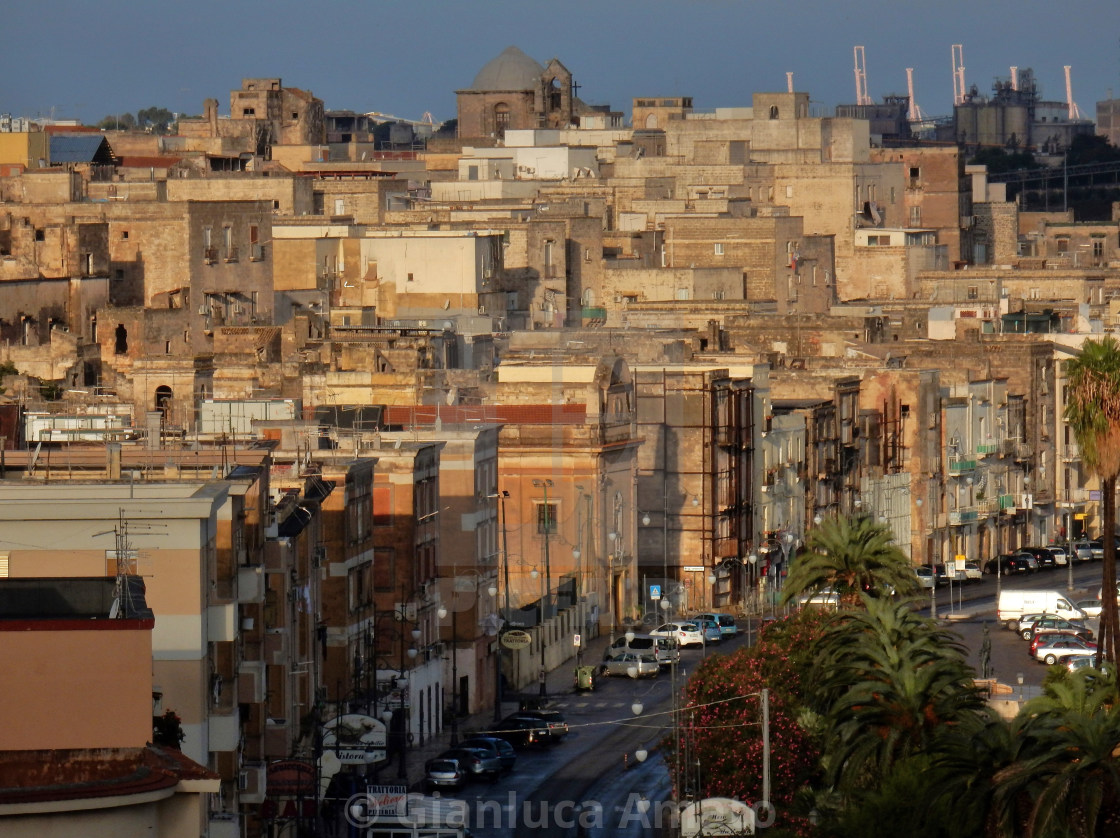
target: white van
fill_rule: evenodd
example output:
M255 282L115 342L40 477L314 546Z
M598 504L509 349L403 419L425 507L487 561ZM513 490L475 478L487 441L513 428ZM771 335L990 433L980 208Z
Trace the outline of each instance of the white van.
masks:
M667 666L680 660L680 651L679 642L674 638L637 634L629 638L625 636L619 637L605 650L604 661L609 657L623 651L638 654L653 654L660 666Z
M1050 590L1009 590L1005 589L1001 591L997 605L997 620L1010 630L1018 630L1018 620L1026 613L1035 613L1055 615L1070 620L1085 620L1085 614L1080 610L1061 592Z

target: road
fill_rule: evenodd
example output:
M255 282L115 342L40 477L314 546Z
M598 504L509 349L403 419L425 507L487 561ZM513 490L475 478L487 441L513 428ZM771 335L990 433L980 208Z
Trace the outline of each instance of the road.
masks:
M655 679L601 678L594 692L553 694L553 705L565 714L571 731L561 744L546 749L521 751L516 771L491 784L469 786L456 796L470 805L472 834L478 838L523 838L530 835L563 838L646 838L659 832L653 825L660 802L670 799L670 777L657 745L671 726L672 676L665 671ZM1022 696L1028 698L1038 691L1047 668L1029 658L1027 643L995 622L997 580L989 577L952 588L953 604L947 587L937 590L937 616L967 645L970 662L979 673L979 651L986 627L991 641L991 664L995 678L1019 691L1018 674L1023 673ZM1096 596L1100 577L1099 561L1074 566L1074 593L1067 593L1068 576L1064 568L998 580L1002 588L1059 590L1076 600ZM699 650L685 650L676 676L682 688L703 654ZM737 639L712 647L711 653L727 653L747 641L742 631ZM635 754L644 749L649 756L639 763ZM641 714L632 712L635 701L642 702ZM643 815L643 800L650 801L650 811Z
M954 598L963 600L950 607L948 587L938 590L938 617L956 631L969 650L969 662L980 673L979 653L986 625L991 642L991 664L994 678L1015 688L1014 698L1018 696L1018 674L1023 674L1023 698L1037 694L1048 667L1029 658L1028 643L1015 634L1002 628L996 621L996 578L985 576L982 580L954 586ZM1101 583L1101 565L1099 561L1075 563L1073 570L1074 592L1068 592L1068 569L1061 567L1029 574L1000 578L999 585L1006 589L1056 590L1074 601L1096 597ZM1089 619L1088 624L1096 634L1098 621Z
M671 727L672 671L664 669L658 677L638 681L623 677L598 679L594 692L555 694L551 705L563 711L571 730L562 743L545 749L520 751L516 771L491 784L468 786L459 797L471 804L471 833L478 838L522 838L529 835L563 838L621 837L642 838L654 834L659 805L670 798L670 777L658 745ZM701 650L684 650L676 674L681 688L704 654ZM741 636L712 647L712 653L732 651L747 640ZM641 713L633 713L636 701L641 703ZM636 757L642 750L648 755L643 762Z

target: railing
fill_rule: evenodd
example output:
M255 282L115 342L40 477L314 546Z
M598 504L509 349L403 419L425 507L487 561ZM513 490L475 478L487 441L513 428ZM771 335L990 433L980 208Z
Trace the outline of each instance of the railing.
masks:
M226 250L225 262L230 263L238 261L239 253L239 248L235 246L231 246Z
M1000 449L1000 443L987 443L977 445L976 448L977 454L985 455L998 453Z
M965 471L970 471L976 468L977 461L974 459L957 459L949 461L949 471L952 473L957 473Z
M203 257L205 264L211 265L216 263L218 259L218 249L212 247L204 249Z

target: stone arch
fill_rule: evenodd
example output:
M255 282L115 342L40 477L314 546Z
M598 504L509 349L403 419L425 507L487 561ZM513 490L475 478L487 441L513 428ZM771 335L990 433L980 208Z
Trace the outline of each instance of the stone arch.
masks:
M155 389L154 398L154 403L155 409L161 413L161 423L165 425L167 424L171 407L173 400L173 391L171 387L167 385L160 385Z

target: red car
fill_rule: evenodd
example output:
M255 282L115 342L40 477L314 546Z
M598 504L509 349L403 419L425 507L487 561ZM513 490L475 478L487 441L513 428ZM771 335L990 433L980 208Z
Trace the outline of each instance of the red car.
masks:
M1097 647L1095 643L1083 640L1068 634L1052 632L1044 632L1034 636L1030 642L1029 657L1036 658L1039 646L1048 644L1058 640L1067 640L1072 639L1078 641L1084 648L1096 650Z

